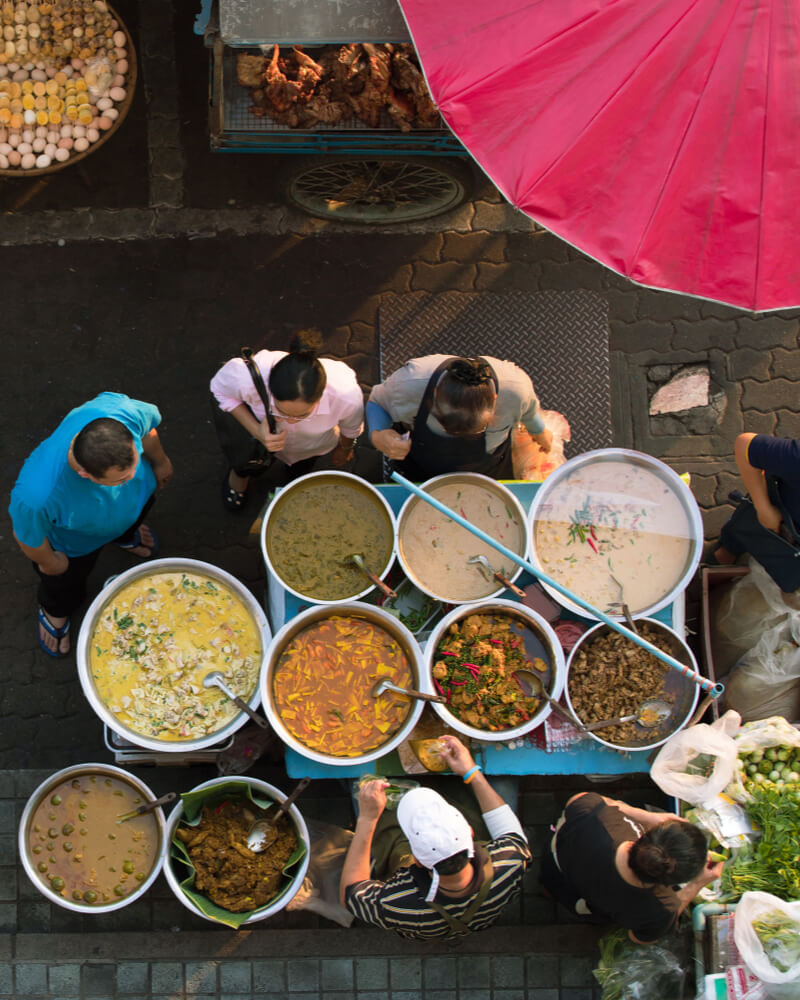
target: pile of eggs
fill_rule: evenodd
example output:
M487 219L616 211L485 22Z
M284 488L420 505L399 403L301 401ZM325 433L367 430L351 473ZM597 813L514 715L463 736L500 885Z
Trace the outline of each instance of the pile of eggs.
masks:
M46 168L66 161L74 154L84 152L114 125L120 114L118 106L127 96L125 85L129 67L126 35L103 0L5 0L0 7L3 37L0 41L0 170L17 171Z

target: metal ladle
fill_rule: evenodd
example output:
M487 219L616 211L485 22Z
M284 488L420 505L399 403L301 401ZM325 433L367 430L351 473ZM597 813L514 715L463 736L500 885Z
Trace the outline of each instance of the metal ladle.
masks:
M213 671L204 677L203 682L203 687L208 688L214 686L218 687L238 708L250 717L252 721L258 725L263 729L269 729L269 722L256 712L241 698L233 693L224 681L222 672L218 671Z
M249 829L246 840L247 846L253 853L261 853L273 844L277 836L276 825L281 815L285 814L300 794L310 783L311 779L307 777L302 779L290 794L278 807L277 811L268 819L263 817L255 821ZM271 810L273 806L269 805L266 810Z
M482 555L476 555L471 557L467 561L471 564L477 564L488 578L486 579L495 579L521 598L525 598L525 591L515 585L506 577L501 572L494 569L489 562L487 557Z
M517 670L512 675L526 696L544 699L551 707L555 711L580 731L584 731L586 727L569 711L547 692L540 677L528 670Z
M397 685L387 679L383 679L375 682L370 691L371 696L375 698L379 696L388 690L398 693L420 700L441 703L446 703L446 697L441 695L434 695L426 693L413 689L404 688Z
M643 728L647 729L654 728L667 719L671 713L673 707L660 699L649 699L640 705L637 712L633 714L606 720L602 720L586 724L584 728L588 733L603 728L632 721Z
M349 560L354 563L363 574L388 598L397 599L397 593L377 576L366 564L364 558L361 554L350 554Z

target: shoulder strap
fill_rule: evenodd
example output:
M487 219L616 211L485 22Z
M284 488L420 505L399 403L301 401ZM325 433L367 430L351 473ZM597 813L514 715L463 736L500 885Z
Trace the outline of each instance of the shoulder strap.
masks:
M433 901L429 901L428 905L443 918L454 933L462 935L471 933L469 923L478 911L487 897L491 887L494 873L494 869L490 858L487 853L481 872L483 881L467 908L460 917L456 917L448 912L443 906Z
M263 404L270 432L273 435L277 433L275 421L270 409L266 388L260 371L253 360L253 353L251 348L244 346L241 350L241 355L250 373L253 382Z

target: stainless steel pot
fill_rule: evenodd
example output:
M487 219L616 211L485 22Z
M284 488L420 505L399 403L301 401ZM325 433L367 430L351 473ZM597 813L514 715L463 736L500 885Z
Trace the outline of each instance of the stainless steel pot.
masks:
M102 914L121 909L138 899L149 889L161 871L165 839L165 821L162 807L152 810L160 833L153 867L147 878L126 896L107 903L92 905L81 903L62 897L41 880L29 851L30 829L32 818L41 802L55 788L67 780L94 775L116 778L129 784L150 803L157 798L149 787L137 777L117 767L101 763L86 763L65 768L49 776L35 790L26 803L20 822L18 836L18 849L24 870L35 887L51 902L65 909L87 915Z
M177 899L193 914L215 923L220 923L212 917L202 912L184 892L180 883L188 874L186 866L172 859L170 853L173 836L183 817L183 805L180 800L174 807L167 820L162 850L162 861L166 880ZM307 872L310 860L310 838L307 825L297 806L292 804L287 812L295 827L298 837L306 843L307 850L304 858L295 871L291 883L281 895L267 905L255 911L243 924L251 924L265 919L285 908L301 888ZM288 797L276 787L259 779L248 776L239 776L235 778L223 777L215 778L196 786L191 792L227 785L233 789L237 785L249 785L257 796L281 803Z
M670 667L666 667L664 694L653 693L648 697L661 698L671 702L672 710L667 720L655 729L642 729L640 738L625 744L615 744L602 735L610 730L588 733L592 738L603 745L613 749L629 751L646 751L662 745L673 733L687 726L697 703L700 689L697 683ZM669 653L694 671L698 670L695 658L691 650L675 631L656 619L637 619L638 624L648 623L669 640ZM587 723L575 709L570 696L569 684L571 667L579 651L587 647L595 639L611 631L610 626L600 623L583 634L573 648L567 660L565 694L570 709L581 722Z
M412 634L398 619L377 607L360 602L330 607L318 606L307 609L292 619L277 632L268 649L260 680L261 698L267 718L286 745L309 759L323 764L346 767L368 763L392 751L411 733L421 714L424 704L418 700L413 700L409 714L401 728L380 747L358 756L340 757L321 753L307 747L291 734L282 720L275 704L272 681L275 669L281 654L288 644L299 632L313 624L337 616L357 617L384 629L399 643L410 663L413 678L412 687L433 694L432 688L425 683L420 650Z
M514 616L533 632L544 648L544 657L551 663L548 673L543 679L547 692L557 701L563 692L566 673L564 654L560 643L552 627L541 615L526 606L514 601L495 599L478 604L455 608L436 625L427 643L424 659L426 689L434 689L432 669L436 658L437 647L451 626L472 615L506 614ZM474 740L490 742L505 742L523 736L538 727L552 712L549 702L543 701L541 706L531 719L516 728L498 731L482 730L467 724L441 703L433 703L433 708L448 726ZM529 656L542 654L525 649Z
M622 462L640 467L655 476L678 501L685 517L689 550L684 565L675 579L667 582L662 597L648 606L636 608L633 599L626 599L635 618L650 616L671 603L686 587L696 571L701 555L704 535L701 514L692 493L682 478L661 461L643 453L619 448L608 448L589 452L571 459L552 473L538 490L528 513L529 559L535 567L556 580L556 575L550 566L543 565L536 548L535 525L541 519L549 520L548 513L553 510L554 499L560 487L570 478L599 463ZM581 617L591 617L588 612L547 584L542 583L546 590L558 603ZM622 618L622 614L612 614L611 617Z
M343 604L358 600L373 590L373 584L364 576L364 585L359 591L345 597L334 600L323 599L296 589L287 582L276 567L270 552L270 524L276 513L291 495L298 490L311 484L318 486L333 484L347 484L370 496L383 511L392 533L392 549L384 565L369 568L379 577L385 576L394 561L397 541L397 527L394 512L382 494L373 486L361 478L346 472L334 471L319 471L300 477L285 488L277 492L268 507L262 522L260 539L261 549L268 573L280 582L281 586L304 602L329 605Z
M414 568L409 565L404 538L407 534L409 516L421 504L438 516L443 516L418 496L412 495L404 502L397 519L397 546L398 558L405 574L412 583L429 596L448 604L474 604L497 597L504 592L505 586L493 580L486 580L484 592L477 597L467 600L457 594L438 592L430 582ZM524 537L526 520L524 508L510 490L495 480L477 473L451 473L435 477L422 484L424 491L433 493L446 486L478 487L496 495L508 509L513 511L521 529L522 545L518 555L524 556L526 545ZM497 570L501 565L508 569L509 560L463 528L459 528L465 536L464 573L480 577L478 568L467 564L469 555L485 553L491 565ZM522 573L522 567L514 563L507 577L512 583ZM445 554L432 546L429 554L431 563L444 558Z
M137 579L159 573L187 572L199 574L218 581L232 591L242 602L252 615L261 638L262 650L262 663L271 635L265 612L245 586L229 573L211 564L196 560L174 557L149 561L136 566L109 581L90 606L82 623L76 647L78 674L85 696L100 719L114 731L135 745L167 753L184 753L209 747L225 740L249 720L244 712L240 712L225 726L200 738L180 740L167 740L143 735L125 726L99 696L90 668L89 645L96 625L106 604L123 588ZM260 699L259 688L257 683L247 703L254 709L258 708Z

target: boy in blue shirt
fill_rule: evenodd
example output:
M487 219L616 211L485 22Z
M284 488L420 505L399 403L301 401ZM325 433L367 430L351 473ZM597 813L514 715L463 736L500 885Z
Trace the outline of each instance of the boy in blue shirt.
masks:
M48 655L62 657L68 654L70 617L86 597L86 582L103 546L111 541L143 559L157 555L157 538L142 520L154 501L155 486L163 487L172 478L172 465L160 443L156 429L162 417L154 405L133 400L122 394L107 392L68 413L54 433L39 445L26 460L13 490L9 507L15 538L39 576L38 601L39 644Z

